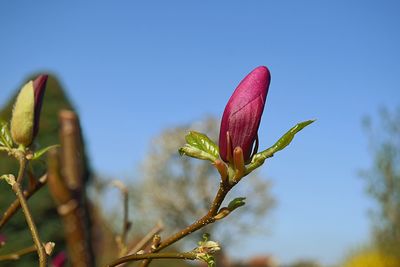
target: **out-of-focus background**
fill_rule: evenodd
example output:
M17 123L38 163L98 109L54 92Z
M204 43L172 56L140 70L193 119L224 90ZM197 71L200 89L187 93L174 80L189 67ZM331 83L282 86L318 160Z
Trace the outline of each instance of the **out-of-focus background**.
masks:
M222 262L227 266L272 266L272 262L285 266L368 266L366 262L380 262L370 266L378 267L392 261L400 249L400 171L399 166L400 136L400 2L394 1L305 1L64 1L5 1L0 4L0 91L1 119L9 119L13 98L25 82L39 73L50 73L50 77L38 141L45 145L57 142L57 112L59 108L73 108L79 116L83 134L87 160L92 175L87 185L89 199L96 211L96 219L104 226L102 240L111 253L116 246L112 234L121 230L122 206L118 190L104 186L111 180L120 179L130 188L132 229L129 236L134 240L147 232L160 220L164 223L163 236L191 222L206 210L218 182L218 175L211 167L178 156L177 149L183 144L185 133L190 129L202 131L217 141L220 120L225 104L241 79L255 67L265 65L271 70L272 80L259 133L260 149L266 148L297 122L316 118L316 122L298 134L290 146L267 161L261 171L244 179L231 196L247 196L247 204L225 220L206 230L223 245ZM39 218L43 235L49 240L62 239L62 229L47 192L32 199L35 208L44 212ZM2 229L0 233L6 236L11 250L30 240L22 216L15 218L12 227ZM200 236L177 244L176 249L193 248ZM12 171L15 166L1 158L1 174ZM1 213L13 196L3 192L0 198ZM98 265L114 257L103 253ZM66 249L61 240L56 247L57 254ZM2 184L1 191L7 192L7 186Z

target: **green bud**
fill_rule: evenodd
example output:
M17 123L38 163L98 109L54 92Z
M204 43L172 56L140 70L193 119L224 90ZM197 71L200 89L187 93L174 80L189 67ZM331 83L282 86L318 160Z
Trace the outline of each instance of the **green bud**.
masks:
M13 139L16 144L28 146L32 143L33 136L34 120L34 107L35 103L34 94L33 82L29 81L28 83L24 85L17 97L12 114L11 125L11 134Z
M41 75L34 80L35 81L30 81L24 85L17 97L14 107L11 120L11 135L15 143L19 145L28 146L31 144L37 133L39 128L39 120L42 103L47 79L47 75Z

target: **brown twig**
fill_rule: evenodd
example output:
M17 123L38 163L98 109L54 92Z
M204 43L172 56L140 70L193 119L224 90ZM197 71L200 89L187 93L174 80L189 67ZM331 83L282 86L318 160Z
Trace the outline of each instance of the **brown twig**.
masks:
M6 210L0 220L0 229L5 225L20 208L21 207L19 199L15 199ZM45 174L37 180L33 187L29 188L29 190L23 192L23 194L26 200L27 200L46 184L47 180L47 174Z
M165 253L155 253L139 254L135 254L120 258L107 265L107 267L113 267L121 264L124 263L132 261L137 261L147 259L147 260L156 259L179 259L192 260L196 260L197 258L197 254L193 252L176 253L172 252L167 252Z
M33 244L32 246L25 248L22 249L9 254L0 255L0 261L11 260L17 260L21 257L28 254L32 253L36 251L36 248Z
M123 201L123 224L121 236L121 241L124 247L126 248L126 244L127 236L131 224L129 220L129 193L127 188L125 184L119 180L112 180L110 184L115 187L119 189L122 195Z
M151 242L152 242L154 236L158 234L162 231L164 227L161 221L159 221L140 241L134 244L130 249L128 247L128 253L127 251L126 256L138 253L139 251L143 249ZM118 267L122 267L126 265L128 263L126 262L119 265L118 266Z
M25 158L25 154L21 153L16 153L16 158L18 159L20 167L19 166L19 170L17 178L17 183L20 184L21 184L25 174L26 169L27 161ZM20 151L18 150L17 150L18 152Z
M151 242L154 236L154 235L158 234L162 231L164 227L161 221L157 224L157 225L146 234L135 246L130 249L129 254L137 253L138 251L143 249L145 246Z
M25 172L26 162L24 164L20 164L20 168L16 182L14 178L8 181L16 195L19 200L20 204L29 228L31 232L32 238L36 248L39 259L39 267L47 267L47 256L45 250L43 246L36 226L34 222L28 206L20 185L18 181L22 180L21 176L23 176Z
M227 194L232 187L229 183L221 182L219 189L215 197L207 214L183 230L176 233L168 238L162 242L160 244L157 248L153 250L153 253L156 253L167 247L188 235L202 228L207 225L212 223L216 221L215 217L218 213L220 207ZM141 267L147 267L151 261L151 258L142 261Z
M194 223L183 230L176 233L165 240L160 245L154 252L160 251L161 250L176 242L186 236L211 223L215 222L214 216L217 215L219 209L227 193L229 192L230 188L229 186L221 184L217 193L208 212L199 220Z

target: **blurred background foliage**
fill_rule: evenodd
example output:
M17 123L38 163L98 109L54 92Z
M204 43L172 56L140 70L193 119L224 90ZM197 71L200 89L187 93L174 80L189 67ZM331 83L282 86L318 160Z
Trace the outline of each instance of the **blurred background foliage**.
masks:
M376 246L380 253L397 260L397 266L400 266L400 107L395 110L391 111L384 108L380 110L377 121L369 117L364 120L364 125L370 141L370 146L373 164L369 170L363 171L362 175L366 182L367 193L371 196L375 203L375 207L371 212L371 217L373 222L372 237L374 245Z

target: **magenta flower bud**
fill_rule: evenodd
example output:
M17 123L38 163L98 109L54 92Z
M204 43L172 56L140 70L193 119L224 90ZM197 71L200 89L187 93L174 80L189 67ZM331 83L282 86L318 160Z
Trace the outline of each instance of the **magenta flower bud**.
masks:
M270 82L270 73L266 66L261 66L256 68L241 81L230 98L226 106L222 117L219 138L219 150L221 159L227 162L231 162L233 157L233 152L236 147L240 147L243 151L244 161L248 163L252 154L253 146L257 138L257 134L267 95Z

